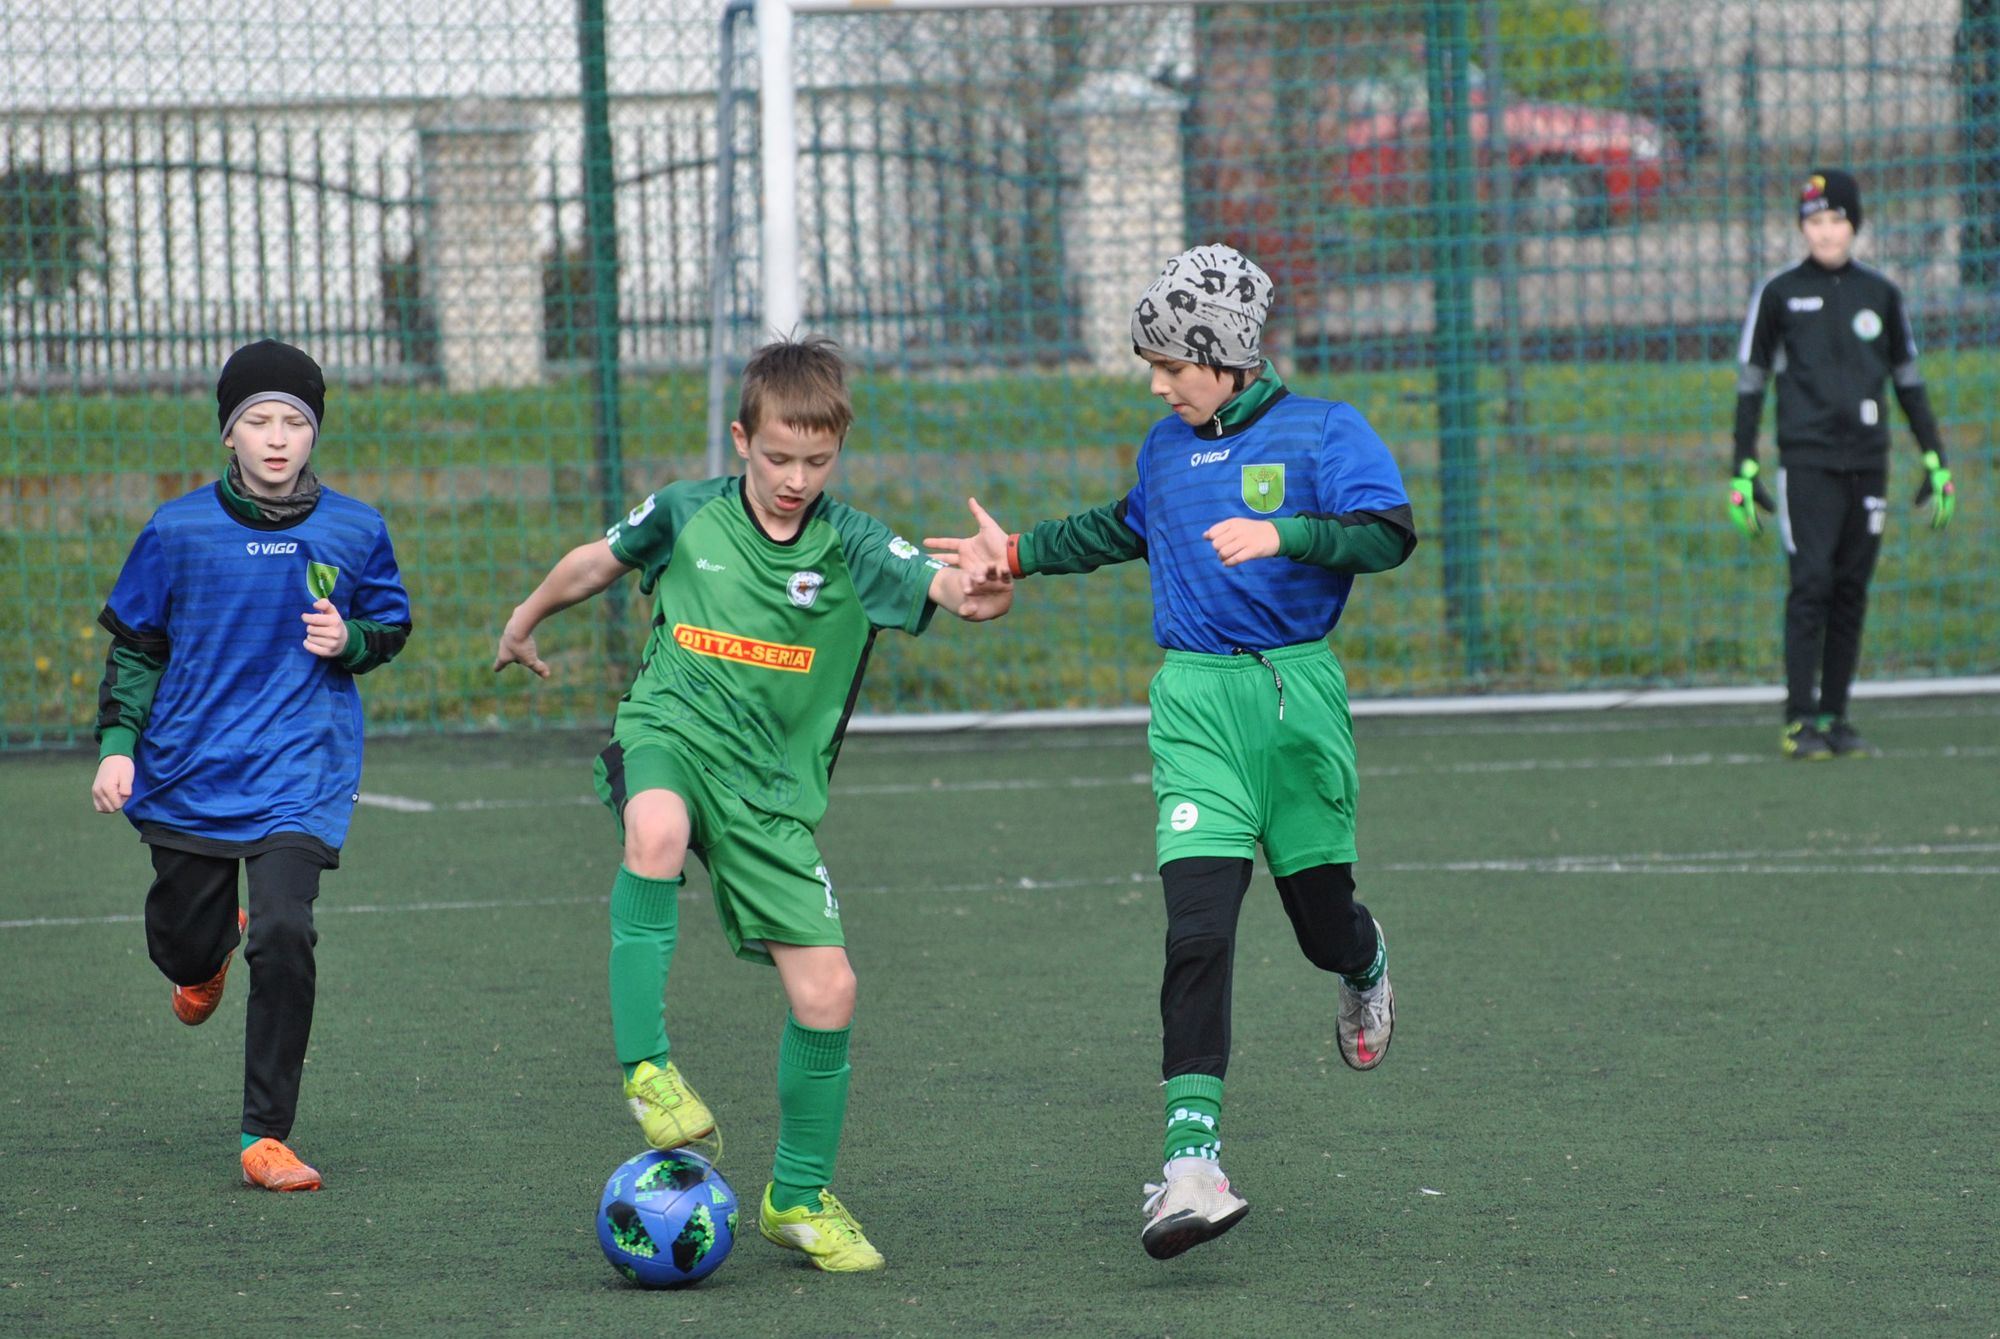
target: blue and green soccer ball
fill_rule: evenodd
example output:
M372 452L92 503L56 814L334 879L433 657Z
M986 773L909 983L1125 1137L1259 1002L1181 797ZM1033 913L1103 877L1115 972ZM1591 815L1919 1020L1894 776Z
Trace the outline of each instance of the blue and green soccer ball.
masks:
M732 1249L737 1227L738 1202L734 1191L709 1162L689 1149L649 1150L623 1163L608 1180L597 1212L597 1234L606 1258L624 1277L646 1288L672 1288L696 1283L719 1267Z

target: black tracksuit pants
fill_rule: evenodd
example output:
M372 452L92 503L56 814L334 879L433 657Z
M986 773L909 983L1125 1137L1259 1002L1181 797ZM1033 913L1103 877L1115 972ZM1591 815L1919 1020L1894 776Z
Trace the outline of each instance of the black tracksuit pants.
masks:
M1886 515L1887 468L1847 470L1781 465L1778 476L1781 531L1790 560L1791 586L1786 602L1784 647L1787 684L1786 720L1811 719L1818 714L1845 716L1859 656L1869 583L1879 552Z
M325 861L317 852L285 846L242 858L247 875L249 901L248 942L243 956L250 975L246 1022L243 1133L286 1140L293 1125L316 997L314 903ZM145 921L149 955L162 972L177 985L196 985L211 979L238 944L237 860L156 845L150 847L156 876L146 898Z
M1171 861L1161 868L1168 922L1161 1006L1163 1029L1163 1079L1194 1073L1225 1078L1230 1049L1234 951L1238 918L1253 873L1251 860L1216 857L1191 857ZM1378 949L1374 921L1366 906L1355 901L1351 864L1329 864L1274 879L1300 947L1307 959L1324 972L1350 974L1368 969Z

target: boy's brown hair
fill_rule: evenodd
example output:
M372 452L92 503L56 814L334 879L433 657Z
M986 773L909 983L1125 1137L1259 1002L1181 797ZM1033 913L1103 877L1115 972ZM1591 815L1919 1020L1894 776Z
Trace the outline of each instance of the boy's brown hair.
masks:
M830 432L842 441L855 416L845 381L845 364L834 341L821 335L798 340L777 340L756 350L744 368L737 418L749 438L767 421L779 421L797 430Z

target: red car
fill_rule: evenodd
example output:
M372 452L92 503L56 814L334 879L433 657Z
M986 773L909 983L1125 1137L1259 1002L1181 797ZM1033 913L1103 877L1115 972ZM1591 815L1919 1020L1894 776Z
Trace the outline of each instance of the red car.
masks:
M1575 104L1508 97L1501 123L1518 227L1530 231L1587 231L1651 214L1666 183L1679 171L1679 153L1671 138L1657 123L1635 114ZM1338 129L1340 188L1350 203L1365 207L1422 206L1429 198L1430 115L1421 86L1412 97L1399 88L1402 110L1380 110L1347 120ZM1490 200L1494 181L1486 93L1474 67L1469 116L1479 199Z
M1421 42L1370 52L1342 51L1345 76L1329 68L1301 123L1296 102L1286 111L1267 53L1232 50L1211 53L1195 112L1200 131L1190 164L1198 204L1211 223L1279 277L1310 278L1324 257L1346 247L1353 208L1394 214L1419 211L1429 204L1430 121ZM1642 116L1581 104L1510 97L1502 120L1515 231L1586 232L1653 214L1662 190L1680 173L1680 150L1660 125ZM1471 71L1470 127L1477 199L1488 203L1495 197L1484 80L1476 66Z

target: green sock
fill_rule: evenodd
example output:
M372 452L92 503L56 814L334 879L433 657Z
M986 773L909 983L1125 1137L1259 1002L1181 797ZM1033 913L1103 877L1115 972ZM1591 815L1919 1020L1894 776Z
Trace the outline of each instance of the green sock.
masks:
M244 1151L266 1136L255 1135L245 1132L241 1133L241 1144L240 1151Z
M820 1190L831 1185L846 1109L851 1072L848 1057L850 1029L822 1030L805 1027L788 1014L779 1052L778 1075L780 1126L773 1172L772 1204L777 1211L803 1206L818 1210Z
M685 876L664 880L642 878L621 865L610 898L611 945L609 957L609 987L615 1051L628 1080L637 1064L645 1060L663 1066L671 1054L662 1011L669 970L677 938L678 898Z
M1366 991L1378 983L1386 972L1386 942L1378 929L1377 936L1377 947L1371 963L1360 972L1342 975L1344 980L1351 988L1360 991Z
M1200 1157L1218 1161L1221 1144L1219 1129L1224 1083L1221 1077L1200 1074L1186 1074L1167 1079L1164 1083L1166 1123L1163 1162L1180 1157Z

